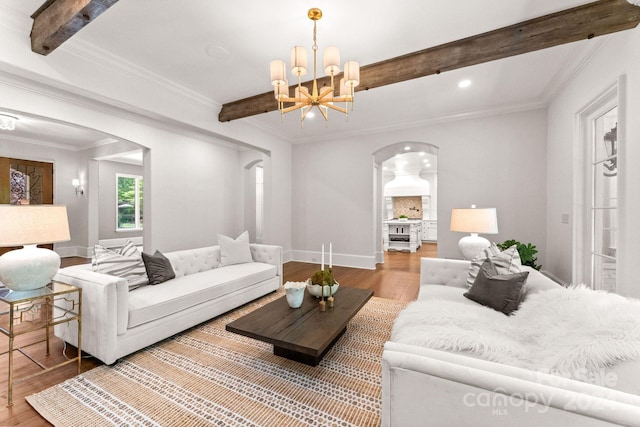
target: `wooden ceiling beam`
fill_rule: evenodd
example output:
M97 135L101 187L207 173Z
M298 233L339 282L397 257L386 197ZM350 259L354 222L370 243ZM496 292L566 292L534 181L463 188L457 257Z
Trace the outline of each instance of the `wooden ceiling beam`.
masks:
M48 0L32 15L33 23L31 34L31 45L32 51L46 56L69 39L98 16L119 0Z
M376 63L361 67L360 84L355 91L360 91L496 60L629 29L636 27L640 21L640 8L631 4L626 0L600 0L577 7L546 15L506 27ZM229 121L276 110L277 104L272 91L224 104L219 114L219 122ZM328 76L317 80L319 86L330 86L330 81Z

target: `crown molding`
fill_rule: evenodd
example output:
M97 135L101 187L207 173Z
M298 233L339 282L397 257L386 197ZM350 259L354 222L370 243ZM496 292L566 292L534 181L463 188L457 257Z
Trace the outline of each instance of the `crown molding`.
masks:
M219 110L222 105L211 99L161 76L153 71L135 64L96 45L82 40L78 38L72 38L59 49L88 62L95 66L113 71L122 74L128 78L150 82L166 90L188 99L208 108L214 110Z
M97 111L147 126L164 130L196 139L203 139L219 145L238 150L251 149L270 155L270 150L252 145L240 140L171 118L151 111L88 91L69 84L65 83L4 63L0 62L0 83L44 96L88 109ZM97 130L108 136L123 140L119 135L113 135ZM135 141L128 141L135 143L140 144ZM29 114L28 110L23 112Z
M534 100L506 105L502 104L497 104L481 109L458 112L440 116L417 120L400 121L379 126L374 126L361 130L340 133L340 139L352 138L376 134L392 132L446 123L475 119L541 109L547 108L548 103L540 98ZM316 135L306 138L300 138L290 142L293 144L299 144L324 142L335 137L335 135L329 135L322 137ZM288 139L283 136L279 135L281 139Z
M80 151L80 149L72 145L58 143L46 141L40 139L36 139L17 136L7 133L0 136L0 140L14 143L35 145L47 147L49 148L60 149L68 151Z
M95 66L121 74L126 78L150 82L166 91L173 93L214 111L220 110L223 105L211 99L161 76L153 71L139 66L98 46L75 37L69 40L57 49L85 61ZM28 34L29 26L24 23L31 23L31 18L20 11L0 3L0 25L5 27L21 35Z
M585 67L591 62L608 42L611 36L605 36L586 41L583 49L579 52L575 52L567 58L564 65L556 74L543 90L540 98L548 104L578 75L582 72Z

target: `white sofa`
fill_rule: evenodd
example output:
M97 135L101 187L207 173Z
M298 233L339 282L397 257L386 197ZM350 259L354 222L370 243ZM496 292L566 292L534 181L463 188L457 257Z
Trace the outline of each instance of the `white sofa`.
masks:
M634 392L623 391L523 368L485 360L463 352L443 351L416 345L394 342L393 338L385 344L382 360L382 426L406 427L415 426L535 426L543 425L588 426L622 425L640 426L640 401L637 370L638 364L633 362L621 367L617 374L623 382L626 376L631 378L630 388L636 388ZM421 263L420 292L417 300L436 299L443 306L445 301L457 301L464 304L458 307L470 307L477 304L461 295L467 290L466 281L469 261L422 258ZM539 272L531 269L523 294L536 293L559 286ZM636 370L632 374L628 369Z
M254 262L219 267L221 258L220 247L216 246L165 253L170 262L177 277L160 284L143 286L130 291L125 279L92 271L91 264L69 267L60 270L53 279L82 288L82 350L108 364L112 364L120 358L276 290L282 285L282 250L280 246L257 244L250 244L251 254ZM64 325L57 325L54 334L72 345L77 346L77 330Z

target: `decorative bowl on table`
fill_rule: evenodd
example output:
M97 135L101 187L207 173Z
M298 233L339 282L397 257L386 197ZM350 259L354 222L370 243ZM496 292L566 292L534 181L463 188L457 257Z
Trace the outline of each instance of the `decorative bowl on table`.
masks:
M331 286L331 290L329 290L329 286L322 287L321 285L314 284L313 285L309 279L307 282L307 289L310 294L317 298L321 297L322 293L322 288L324 288L324 296L327 297L336 293L339 287L339 283L336 282L335 284Z

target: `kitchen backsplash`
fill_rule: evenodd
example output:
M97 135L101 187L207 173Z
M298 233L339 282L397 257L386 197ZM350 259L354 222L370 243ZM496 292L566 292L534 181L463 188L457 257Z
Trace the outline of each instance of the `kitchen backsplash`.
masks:
M422 196L406 196L404 197L393 197L393 204L394 218L399 218L401 214L406 216L411 219L423 219L422 204Z

